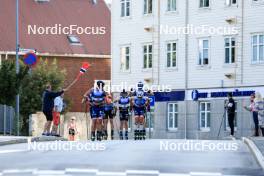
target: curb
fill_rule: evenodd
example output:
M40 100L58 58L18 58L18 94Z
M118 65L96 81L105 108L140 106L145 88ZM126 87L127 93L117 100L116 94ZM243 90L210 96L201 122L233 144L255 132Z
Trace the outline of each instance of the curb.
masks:
M67 141L67 139L60 137L48 137L42 136L44 137L29 137L21 139L16 139L0 142L0 146L8 145L17 144L26 143L30 140L32 142L40 142L55 141Z
M245 137L243 137L242 140L249 148L253 154L255 158L259 164L262 168L264 171L264 157L260 151L254 143L253 141Z

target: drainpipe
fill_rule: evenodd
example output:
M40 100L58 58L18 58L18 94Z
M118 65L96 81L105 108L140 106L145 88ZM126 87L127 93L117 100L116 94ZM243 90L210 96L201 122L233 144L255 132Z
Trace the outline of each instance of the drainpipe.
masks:
M158 27L157 31L158 33L158 37L157 41L158 39L157 43L158 41L157 46L158 46L157 61L158 66L157 68L158 76L157 81L157 85L161 84L160 83L160 8L161 4L160 0L158 0Z
M244 73L244 60L243 62L244 58L244 12L245 8L244 5L245 7L244 3L246 3L242 0L242 5L241 9L242 7L241 13L242 11L241 27L242 25L241 34L241 41L242 39L241 44L241 85L243 85Z
M187 110L188 106L186 98L187 97L188 83L188 44L189 34L186 33L185 36L185 139L187 139L187 112L188 114ZM189 0L184 1L186 2L185 7L186 5L185 16L185 27L186 25L186 28L189 23Z

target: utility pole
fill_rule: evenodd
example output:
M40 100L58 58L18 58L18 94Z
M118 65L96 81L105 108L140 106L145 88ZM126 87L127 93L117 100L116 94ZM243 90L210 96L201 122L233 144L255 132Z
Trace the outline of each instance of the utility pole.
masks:
M16 0L16 73L18 76L19 72L19 68L20 70L19 65L19 0ZM20 122L19 111L20 113L19 106L19 92L16 96L16 106L15 110L16 109L17 125L17 134L19 137L20 133ZM20 89L19 87L18 89Z

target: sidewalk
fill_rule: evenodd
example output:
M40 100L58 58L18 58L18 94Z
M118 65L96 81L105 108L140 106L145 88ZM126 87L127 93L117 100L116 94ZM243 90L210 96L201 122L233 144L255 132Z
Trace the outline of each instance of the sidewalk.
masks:
M49 136L33 137L17 136L0 136L0 146L13 144L26 143L29 141L27 140L31 140L32 142L36 141L37 142L54 141L59 140L64 141L68 140L67 139L60 137Z
M262 168L264 169L264 137L250 137L248 138L244 137L243 140L245 144L247 144L254 156Z
M249 139L251 139L260 151L264 157L264 137L252 137Z

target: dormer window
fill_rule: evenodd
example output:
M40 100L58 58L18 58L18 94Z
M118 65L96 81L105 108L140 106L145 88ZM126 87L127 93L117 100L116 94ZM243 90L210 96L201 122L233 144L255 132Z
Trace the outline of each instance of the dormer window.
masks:
M74 35L68 35L67 37L70 43L73 44L80 44L80 41L78 37Z

